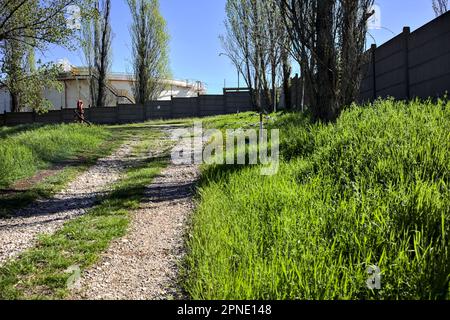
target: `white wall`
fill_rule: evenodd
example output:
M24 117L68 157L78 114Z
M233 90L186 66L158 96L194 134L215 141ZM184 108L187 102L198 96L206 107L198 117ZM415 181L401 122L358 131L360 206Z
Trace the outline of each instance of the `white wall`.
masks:
M45 90L44 95L53 105L53 110L59 110L62 108L75 108L76 104L79 99L83 100L87 108L90 103L89 85L87 79L82 79L78 80L70 79L63 82L63 88L61 92L53 89ZM162 92L158 100L170 100L171 96L176 97L195 97L198 93L198 89L182 81L173 81L167 85L167 89ZM129 95L133 98L132 84L132 80L115 77L110 78L110 84L118 90L127 90ZM5 89L0 89L0 113L10 112L10 97L9 92ZM107 106L117 106L117 99L108 89L107 94ZM122 98L120 102L129 103ZM66 104L66 98L67 100L67 107Z
M173 84L167 84L166 88L159 96L158 100L170 100L171 96L176 97L193 97L197 96L198 89L181 81L173 81ZM127 80L111 79L110 82L113 86L119 90L127 90L132 97L133 95L132 80Z
M11 105L10 96L8 90L5 88L1 89L0 90L0 114L4 113L10 110Z
M60 92L54 89L46 89L44 93L44 96L53 104L54 108L54 110L60 110L63 108L64 108L65 101L64 96L64 89Z

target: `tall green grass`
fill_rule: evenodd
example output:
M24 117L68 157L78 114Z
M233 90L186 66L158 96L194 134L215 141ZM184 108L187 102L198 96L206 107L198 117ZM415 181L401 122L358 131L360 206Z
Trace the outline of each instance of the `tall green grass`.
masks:
M96 150L111 134L104 127L96 126L89 127L75 124L68 125L56 125L41 127L20 128L20 130L2 129L0 139L0 188L8 187L17 180L31 176L38 170L49 167L53 164L70 159L76 156L81 156L85 153Z
M281 116L273 126L281 129L281 152L283 157L278 175L269 177L261 176L259 167L210 166L203 171L198 208L192 220L192 229L187 240L188 254L185 263L185 289L193 299L449 299L450 262L449 258L450 212L450 103L416 102L409 104L389 100L376 102L373 106L361 107L355 106L344 112L335 124L312 124L307 118L294 114ZM368 269L373 264L381 269L381 291L367 288Z

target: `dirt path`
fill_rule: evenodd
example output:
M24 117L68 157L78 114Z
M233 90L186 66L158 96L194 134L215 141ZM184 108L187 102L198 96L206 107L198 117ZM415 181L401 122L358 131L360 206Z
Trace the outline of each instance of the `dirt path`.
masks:
M182 297L177 284L178 278L178 264L184 254L184 248L183 237L186 230L186 222L194 207L193 200L194 186L199 176L198 165L176 165L172 163L159 175L147 189L140 209L133 213L130 229L126 236L114 242L102 257L100 262L94 267L83 273L79 290L73 294L72 299L117 300L121 299L140 300L176 299Z
M137 140L131 140L126 143L110 156L99 160L96 164L74 180L65 190L55 195L52 199L39 201L27 207L16 212L13 218L4 220L0 220L0 265L13 258L34 245L38 235L43 234L49 234L53 233L67 221L83 214L94 205L98 197L107 192L112 184L120 179L122 172L129 166L132 159L130 154L133 148L139 141Z

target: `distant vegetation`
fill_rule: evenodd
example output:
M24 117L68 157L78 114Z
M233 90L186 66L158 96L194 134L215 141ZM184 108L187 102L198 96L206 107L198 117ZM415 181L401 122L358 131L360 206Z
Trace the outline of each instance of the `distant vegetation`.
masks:
M387 100L376 102L373 107L353 107L344 112L334 124L311 123L308 117L297 114L280 115L274 124L274 128L281 128L281 152L283 157L279 174L269 177L261 176L259 167L233 166L212 166L204 168L199 198L199 205L192 221L192 227L188 239L188 253L185 266L185 288L193 299L449 299L450 173L450 103L413 102L409 104ZM381 290L369 290L366 283L369 277L368 267L377 265L381 271Z

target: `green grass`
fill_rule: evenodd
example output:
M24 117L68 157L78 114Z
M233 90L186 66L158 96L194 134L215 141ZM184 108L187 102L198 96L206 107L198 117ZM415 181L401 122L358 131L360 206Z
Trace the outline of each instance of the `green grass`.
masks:
M281 128L281 150L282 158L279 174L272 176L260 176L260 167L236 166L210 166L204 168L199 197L199 205L191 221L192 228L187 239L188 253L186 258L183 284L192 299L449 299L450 262L449 247L450 225L450 103L415 102L408 104L389 100L376 102L374 106L366 107L355 106L344 112L335 124L312 124L307 117L293 114L278 116L272 127ZM370 265L377 265L381 270L381 290L367 289L366 282L369 277L367 270Z
M0 195L0 219L8 217L12 215L14 211L30 204L38 199L45 199L49 198L61 190L78 175L84 171L90 165L84 164L76 166L70 166L34 185L28 189L20 192L8 193Z
M27 125L7 126L1 126L0 129L0 139L2 139L12 135L17 134L22 132L40 128L43 125L39 124L25 124Z
M113 191L100 201L98 205L89 211L86 215L66 223L62 229L52 235L41 236L36 246L24 253L17 259L0 268L0 300L11 299L58 299L66 297L69 293L67 286L67 281L71 274L65 271L70 267L76 265L83 270L91 266L98 260L100 253L104 251L113 239L123 236L126 232L130 217L129 213L138 207L146 187L167 163L166 159L161 158L153 159L146 158L149 151L162 136L159 132L149 129L136 134L142 137L142 142L133 150L135 154L140 155L143 160L136 162L123 179L113 186ZM147 141L154 141L153 145Z
M78 175L94 164L97 160L110 154L121 145L123 141L141 132L132 126L107 126L89 127L78 125L60 125L50 126L28 125L29 126L6 127L0 127L0 142L6 141L7 154L0 155L0 167L13 173L2 173L5 178L0 185L0 189L7 188L21 178L28 179L40 170L58 166L62 168L54 174L38 182L19 192L0 193L0 218L8 217L16 210L22 208L39 199L49 198L61 190ZM20 156L24 149L26 154L32 155L30 159ZM45 144L48 146L36 148L39 144ZM67 148L67 140L70 140L69 146Z
M235 129L242 128L259 127L259 123L260 119L259 114L254 112L247 112L243 113L237 114L224 115L213 117L209 117L203 118L198 120L202 121L204 128L223 129ZM263 118L264 122L267 123L266 117Z
M153 125L168 125L186 127L192 127L194 123L200 121L205 129L213 128L214 129L221 129L226 128L230 129L248 127L252 126L256 126L259 122L259 114L254 112L243 112L245 113L223 115L206 117L200 118L192 118L169 120L157 120L149 122Z
M48 168L56 164L62 163L80 156L88 156L92 153L97 151L101 144L111 137L111 133L104 127L98 126L86 126L74 124L68 125L34 126L23 126L11 128L2 128L0 132L0 188L6 188L20 179L27 178L33 176L38 170Z

